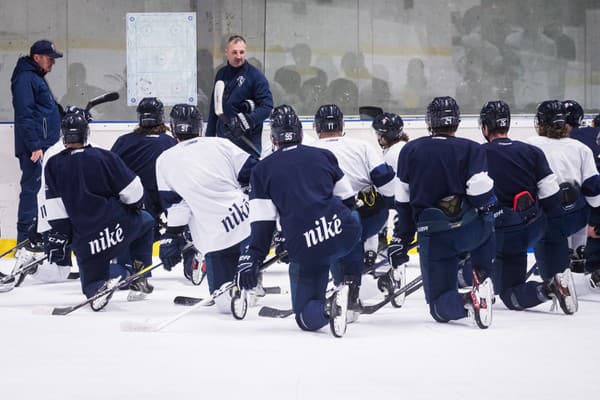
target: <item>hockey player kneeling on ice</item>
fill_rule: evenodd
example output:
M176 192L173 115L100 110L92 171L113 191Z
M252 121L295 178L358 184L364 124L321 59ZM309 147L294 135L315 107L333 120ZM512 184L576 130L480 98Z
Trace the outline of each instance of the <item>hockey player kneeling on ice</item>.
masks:
M455 137L460 121L459 106L452 97L437 97L427 106L426 121L431 136L418 138L405 144L400 153L397 174L400 181L396 188L396 200L399 204L398 223L409 227L416 221L423 286L431 314L436 321L443 322L469 317L482 329L489 327L492 321L492 307L493 287L491 279L494 246L493 217L488 206L494 202L493 181L488 177L485 153L479 144L467 139ZM458 293L457 288L457 272L460 254L470 251L473 263L482 278L475 282L469 293ZM399 243L406 247L405 238L397 238Z
M152 263L152 232L153 220L149 214L140 209L143 195L143 188L138 177L114 153L87 145L89 130L87 118L77 113L69 113L62 119L61 126L62 139L66 149L48 160L45 171L47 220L51 227L44 247L50 262L59 262L69 255L66 248L70 245L76 256L80 272L80 277L83 293L89 298L117 282L128 273L136 272ZM137 299L139 292L150 293L152 288L143 277L130 285L132 299ZM90 304L95 312L101 309L108 303L109 297L102 297ZM121 267L111 271L110 263L116 257L119 266L128 266L129 271Z
M407 245L411 243L417 229L414 225L407 225L395 223L392 238L387 249L388 260L392 266L388 273L379 278L378 283L378 287L383 291L391 294L395 290L400 288L406 284L406 263L409 261ZM404 125L401 117L397 114L384 112L374 118L372 125L376 135L379 144L383 150L384 161L392 168L395 175L401 150L409 139L407 134L403 130ZM406 295L399 295L391 304L398 306L402 305ZM401 214L402 208L398 202L394 201L394 209Z
M560 274L560 285L549 295L555 298L564 312L570 315L578 310L577 298L569 267L568 237L586 227L590 213L589 207L600 207L600 177L596 168L592 151L584 144L567 136L565 124L566 118L566 110L564 104L557 100L547 100L538 105L534 121L538 136L528 138L527 142L540 148L544 153L552 170L556 176L560 187L560 205L555 212L548 212L548 225L543 236L534 248L537 265L545 282ZM593 224L600 222L596 212L594 212L589 222Z
M334 284L338 285L344 280L349 287L349 317L348 322L354 322L360 313L359 288L361 284L362 273L365 268L365 260L369 262L374 261L372 254L376 254L378 245L378 233L387 222L390 208L394 203L394 193L395 173L391 166L385 163L381 155L376 148L365 141L344 137L344 124L342 110L335 104L321 105L315 115L314 127L320 139L310 146L326 149L332 152L338 160L339 166L348 180L357 199L357 209L362 227L362 237L356 248L341 261L333 264L331 269Z
M163 104L157 97L146 97L141 100L136 109L139 121L139 125L134 131L118 137L110 150L117 154L134 173L139 176L144 189L144 209L150 213L155 220L155 240L158 240L160 216L163 211L158 192L156 181L156 160L162 152L176 145L178 141L167 133L169 129L164 121L164 109Z
M248 208L248 197L243 188L248 185L251 171L258 161L227 139L216 137L201 137L202 119L196 107L188 105L175 105L171 114L171 127L179 143L161 154L156 163L157 184L163 205L167 212L167 229L160 239L160 258L166 268L171 268L182 260L182 252L186 244L184 232L188 224L194 247L205 256L207 277L210 294L231 281L236 273L237 262L250 234L250 226ZM230 293L216 297L215 302L221 312L230 313Z
M579 236L579 232L569 238L571 265L572 272L582 272L586 275L583 281L587 283L587 289L591 289L600 292L600 211L596 208L592 208L588 225L584 230L586 238L585 245L578 245L574 239ZM597 139L600 132L600 115L597 115L592 122L592 126L581 127L584 114L584 110L575 100L565 100L563 102L566 112L565 124L569 137L579 141L586 145L592 152L597 168L600 168L600 144Z
M297 323L301 329L309 331L318 330L329 323L335 336L342 336L346 328L346 315L348 299L348 288L342 280L331 297L326 300L326 292L330 266L334 263L344 263L344 257L349 256L360 240L362 230L357 214L354 210L354 192L333 154L328 150L302 145L302 126L294 110L290 106L282 105L273 110L271 117L271 139L277 150L265 159L261 160L252 172L250 199L250 215L252 231L248 250L239 260L237 284L242 289L250 289L257 285L258 269L269 251L277 218L279 218L290 261L289 270L292 304Z
M490 177L494 180L494 189L499 203L495 211L496 253L494 264L495 275L494 279L495 289L508 309L521 310L539 305L552 297L557 298L562 305L571 302L569 284L571 279L569 271L546 274L547 278L544 282L526 282L527 260L527 251L529 247L535 246L545 233L548 216L560 211L560 202L559 187L556 175L551 170L545 155L540 148L526 143L509 139L508 134L511 118L509 106L504 101L490 101L482 108L479 121L482 134L488 142L482 146L486 152ZM571 313L567 307L565 313Z

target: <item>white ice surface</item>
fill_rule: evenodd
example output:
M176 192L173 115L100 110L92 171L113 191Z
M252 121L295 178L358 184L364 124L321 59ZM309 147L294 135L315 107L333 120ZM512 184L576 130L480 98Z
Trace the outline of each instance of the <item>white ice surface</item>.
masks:
M316 333L301 332L292 318L272 319L258 317L258 308L251 308L243 322L218 313L215 307L202 308L156 333L124 333L119 327L121 321L128 320L160 322L184 310L171 302L176 295L207 296L206 282L199 287L188 284L179 267L172 271L157 270L153 279L155 291L147 300L135 303L126 302L126 292L116 293L104 312L94 313L88 306L66 316L36 315L34 309L75 304L83 300L78 281L55 284L36 284L29 276L21 287L0 295L0 339L2 350L0 365L1 399L179 399L211 400L222 399L362 399L478 399L592 399L598 396L600 360L600 294L589 294L581 298L579 312L573 316L549 312L550 302L526 312L509 311L497 300L492 328L484 331L471 326L467 321L439 324L429 317L422 290L408 297L402 310L387 307L350 325L344 338L333 339L327 327ZM285 265L276 265L265 273L265 285L289 287ZM289 294L265 296L259 304L285 308L290 306ZM378 296L373 280L367 276L363 285L363 293ZM418 275L417 259L413 256L408 279ZM13 259L0 261L0 270L5 271L12 266Z

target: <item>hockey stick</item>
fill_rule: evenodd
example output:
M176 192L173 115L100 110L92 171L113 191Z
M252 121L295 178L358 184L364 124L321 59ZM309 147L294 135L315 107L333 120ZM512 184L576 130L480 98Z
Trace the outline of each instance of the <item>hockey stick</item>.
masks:
M101 297L106 296L118 290L127 286L132 283L138 279L146 273L151 271L163 265L162 262L155 265L151 265L146 267L122 280L114 287L105 289L104 291L95 294L95 295L80 303L72 306L62 307L56 307L52 309L51 314L54 315L59 315L63 316L68 314L91 303L97 299Z
M360 107L359 108L359 114L361 119L373 120L375 117L383 113L384 112L382 108L381 107L373 106L362 106Z
M20 281L19 277L28 273L48 258L47 256L43 256L42 258L36 259L25 265L20 266L17 270L8 275L3 276L0 280L0 292L6 292L10 291L20 284L21 279Z
M120 327L122 331L137 332L157 332L168 326L199 308L207 305L214 301L218 297L237 286L233 281L223 285L212 293L209 297L200 301L191 307L161 322L143 321L122 321ZM285 252L282 253L273 257L262 264L259 270L263 270L280 259Z
M176 296L173 300L174 304L179 305L188 306L192 306L203 300L203 298L194 297L186 296ZM284 294L287 292L278 286L273 286L271 287L263 287L265 294Z
M1 254L0 257L1 258L2 258L14 251L18 250L26 245L30 242L29 239L26 239L16 244L15 246Z
M286 318L294 314L294 311L291 309L279 309L267 306L262 306L257 315L272 318ZM384 258L384 259L363 270L362 273L363 275L373 273L378 269L389 264L387 257ZM407 252L419 246L417 241L416 241L408 245ZM372 276L376 279L380 278L375 275ZM330 284L333 280L331 277L329 281ZM381 252L377 253L380 254Z
M525 279L527 281L534 273L537 267L537 263L533 263L535 264L527 271Z
M223 80L219 80L215 83L214 92L214 106L215 114L223 124L227 127L229 122L224 114L223 107L223 97L225 89L225 84ZM260 158L260 153L256 147L246 136L242 134L239 138L247 145L248 145L258 158Z
M419 276L394 293L390 296L385 297L385 299L372 305L361 306L360 314L372 314L389 303L397 297L403 294L407 296L413 293L422 287L422 277ZM293 309L279 309L267 306L263 306L259 311L258 315L263 317L274 318L286 318L294 314Z
M386 297L385 299L377 303L370 305L362 306L361 309L360 314L372 314L389 303L394 299L399 296L403 294L407 296L413 293L422 287L422 277L420 274L419 276L391 295Z
M115 101L119 98L119 94L116 92L110 92L103 94L94 98L90 100L89 101L86 106L85 111L89 111L92 108L96 106L107 102L111 102Z

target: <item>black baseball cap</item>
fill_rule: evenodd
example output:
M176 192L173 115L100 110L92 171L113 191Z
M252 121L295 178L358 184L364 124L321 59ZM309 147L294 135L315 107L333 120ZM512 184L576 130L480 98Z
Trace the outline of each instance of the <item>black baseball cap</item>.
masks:
M37 41L31 46L30 51L30 56L33 56L34 54L47 55L53 58L59 58L64 57L62 53L56 51L54 43L48 40L43 39Z

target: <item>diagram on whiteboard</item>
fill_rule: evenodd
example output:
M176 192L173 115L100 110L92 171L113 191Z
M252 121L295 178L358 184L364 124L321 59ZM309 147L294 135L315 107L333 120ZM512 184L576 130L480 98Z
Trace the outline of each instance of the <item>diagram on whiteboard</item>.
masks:
M196 13L127 13L127 105L136 106L143 97L157 97L166 105L173 105L178 103L197 104L197 82L196 43Z

